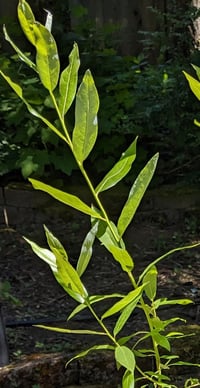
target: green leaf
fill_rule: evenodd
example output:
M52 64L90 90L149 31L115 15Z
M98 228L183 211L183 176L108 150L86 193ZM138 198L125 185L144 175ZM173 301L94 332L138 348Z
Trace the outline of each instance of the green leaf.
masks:
M60 69L60 65L58 53L56 43L53 36L49 30L39 23L35 23L33 26L33 30L35 35L36 59L36 64L40 79L43 85L48 91L52 92L56 87L58 82Z
M15 44L11 39L8 34L5 26L3 26L3 29L5 40L9 42L13 48L17 53L20 59L23 61L31 68L35 71L37 71L36 65L29 59L29 57L24 54Z
M85 74L82 82L79 88L76 96L75 117L75 127L73 133L72 139L74 150L74 152L79 163L82 163L86 159L93 147L95 143L97 136L98 129L97 118L97 114L99 107L99 100L97 91L94 82L93 77L88 69Z
M113 332L114 336L115 336L121 331L132 313L136 307L138 302L140 298L140 296L137 298L132 302L125 307L122 311L115 325Z
M94 243L98 227L98 223L96 223L91 229L86 236L84 240L82 245L80 255L77 264L76 270L80 277L82 276L82 275L85 271L89 263L92 256L93 248L93 243Z
M178 361L174 363L170 363L170 366L174 365L185 366L183 365L188 366L193 366L200 367L200 364L196 363L186 362L182 361Z
M94 221L92 218L92 225L94 225L97 221L98 223L98 229L96 235L96 236L99 240L106 248L109 252L110 251L110 247L114 246L121 247L124 249L125 247L124 243L122 239L120 239L116 225L111 221L110 222L110 226L108 226L107 222L106 222L102 220L98 221L95 219ZM112 227L112 232L111 230Z
M77 44L75 43L72 51L69 56L69 66L61 73L59 87L60 96L58 102L59 109L62 117L63 118L70 107L75 97L77 87L78 75L78 71L80 64L79 53Z
M49 246L50 249L57 258L58 254L60 257L60 258L64 258L67 262L68 261L68 257L67 253L64 248L62 244L60 242L48 229L44 224L45 235L46 233L47 242Z
M158 345L163 348L164 348L169 351L170 351L170 344L167 338L159 333L160 332L155 331L154 330L151 334L153 338L157 345Z
M35 45L35 35L33 31L33 25L35 22L35 18L30 6L29 5L25 0L19 0L17 11L18 11L18 18L22 29L28 40L34 45Z
M199 80L200 80L200 67L193 64L192 65L192 66L196 73Z
M42 248L35 243L30 240L26 238L25 239L30 245L35 254L44 261L48 263L55 277L58 282L67 293L73 298L80 303L84 303L88 296L87 292L80 279L76 271L75 270L65 257L63 257L55 251L56 254L46 249ZM51 237L47 238L50 242ZM49 233L46 231L47 235Z
M139 277L139 279L138 284L139 284L145 275L151 268L162 260L166 258L168 256L176 252L177 252L188 249L192 249L199 246L200 244L200 242L194 244L186 246L174 248L175 249L170 250L164 254L157 258L147 266Z
M69 364L70 363L76 359L80 359L79 358L87 356L90 352L94 351L103 350L109 350L113 351L114 349L114 347L110 345L104 344L102 345L95 345L91 347L86 350L81 352L75 356L70 359L66 364L67 367Z
M129 147L122 155L120 159L114 166L106 175L103 179L98 185L95 190L97 194L110 188L114 186L125 177L130 170L133 162L135 160L136 156L136 149L137 137L132 144Z
M157 271L156 266L153 266L146 274L143 279L143 283L146 283L144 289L146 296L151 300L149 301L153 301L156 295L157 289L157 276L158 272Z
M127 250L114 245L110 245L109 244L108 249L112 254L115 260L120 263L121 266L123 271L127 272L131 272L133 270L134 266L133 260L132 259Z
M198 99L199 101L200 99L200 82L194 78L184 71L183 72L189 84L190 88L194 94Z
M175 304L183 305L187 305L195 302L191 301L193 300L187 299L178 299L170 300L167 298L160 298L162 299L158 299L154 301L153 306L156 309L161 306L166 305L177 305Z
M27 101L23 96L23 92L21 87L10 79L10 77L6 76L0 69L0 73L2 76L14 91L18 96L24 103L29 111L32 115L38 118L42 121L58 136L64 141L67 142L67 141L64 135L49 121L33 108Z
M57 200L81 212L97 218L101 218L101 215L87 205L83 202L77 197L71 194L66 193L53 187L43 183L34 179L29 179L35 190L41 190L47 193L53 197Z
M130 191L129 196L123 208L120 216L118 222L118 229L121 237L124 233L126 229L132 220L137 209L148 186L153 176L156 166L158 159L158 154L155 154L146 165L142 171L140 173L133 185Z
M112 298L121 298L125 295L119 294L113 293L115 294L105 295L97 295L89 296L88 299L88 303L92 305L93 304L101 301L104 300ZM76 306L75 308L70 314L67 319L68 320L69 320L79 313L83 310L89 307L86 305L81 304L81 305Z
M101 318L104 319L117 313L123 309L125 307L134 301L139 297L141 296L144 288L144 285L141 286L137 288L138 289L133 290L126 295L126 296L116 303L103 314Z
M55 332L71 334L90 335L99 335L104 336L107 335L103 332L99 332L94 330L78 329L68 329L57 327L42 325L33 325L36 327L42 328L51 331L55 331ZM69 360L68 364L70 362Z
M132 372L128 370L126 370L123 376L122 381L122 388L134 388L135 386L135 380L133 372Z
M49 265L53 273L57 273L57 269L56 258L54 254L49 249L43 248L38 245L34 242L24 237L24 240L30 245L32 249L35 254Z
M124 346L117 346L115 349L115 358L117 362L118 363L132 373L134 373L133 372L135 368L135 359L134 354L128 347Z

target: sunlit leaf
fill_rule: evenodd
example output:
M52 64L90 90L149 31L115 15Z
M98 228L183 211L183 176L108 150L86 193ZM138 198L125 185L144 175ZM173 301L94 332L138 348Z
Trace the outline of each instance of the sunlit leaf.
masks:
M64 260L68 261L68 257L67 253L64 248L63 246L58 239L54 236L52 232L50 232L48 228L44 225L45 235L46 233L47 242L49 246L49 247L54 254L56 257L56 255L60 255L60 257L66 259Z
M108 249L112 254L115 260L120 263L121 267L122 267L123 271L127 272L131 272L133 270L134 264L132 259L130 255L127 250L114 245L110 245L109 244Z
M128 370L126 370L123 376L122 381L122 388L134 388L135 386L135 380L134 373Z
M37 22L37 23L33 24L33 29L35 36L36 58L36 64L40 79L44 87L49 91L53 91L57 85L59 77L60 68L60 64L58 55L57 46L53 36L47 28L41 24Z
M113 351L114 349L114 347L110 345L102 344L104 345L95 345L91 347L86 350L81 352L75 356L70 359L66 364L67 367L69 364L70 363L76 359L80 359L79 358L87 356L90 352L94 351L109 350Z
M133 372L135 368L135 359L134 354L128 347L124 346L117 346L115 349L115 358L117 362L128 370L133 373Z
M116 323L113 332L115 337L120 331L121 331L129 318L136 307L138 302L140 298L140 296L137 298L132 302L125 307L122 311Z
M36 65L31 61L29 57L22 52L11 39L10 36L9 36L5 26L3 26L3 30L5 38L11 45L18 55L20 59L26 63L29 67L36 71L37 71Z
M188 74L187 72L183 71L184 74L189 84L190 88L194 94L198 99L199 101L200 99L200 82L193 77Z
M54 254L48 249L40 247L39 245L32 241L24 237L25 241L30 244L31 247L34 253L49 265L53 273L57 273L57 269L56 258Z
M141 296L143 291L144 285L141 286L136 289L130 292L123 298L119 301L117 302L102 315L102 319L104 319L117 313L123 309L125 307L134 301L140 296Z
M83 242L81 249L80 255L78 260L76 269L80 277L82 276L82 275L85 271L89 263L92 256L93 249L93 245L96 235L98 228L98 223L96 223L87 234Z
M158 159L158 154L155 154L149 162L148 162L135 181L130 191L129 196L123 208L118 221L118 229L121 237L124 233L126 229L132 220L139 205L148 186L153 176L156 166Z
M158 345L163 348L164 348L169 351L171 347L169 342L166 336L162 335L158 332L157 331L153 331L151 334L153 338L157 345Z
M18 11L18 18L22 29L28 40L34 45L35 45L35 35L33 29L33 25L35 22L35 18L30 6L29 5L25 0L19 0L17 11Z
M29 179L34 188L34 189L41 190L47 193L53 197L57 200L81 212L97 218L101 218L100 214L96 212L83 202L77 197L71 194L66 193L61 190L54 188L53 187L43 183L34 179Z
M79 88L76 96L75 117L75 127L73 133L72 139L74 151L77 159L81 164L86 159L93 147L95 143L97 137L98 127L97 118L97 114L99 107L99 100L97 91L94 82L93 77L88 69L85 74L82 82Z
M96 295L88 296L88 300L87 300L91 305L98 302L108 299L115 298L121 298L125 296L121 294L119 294L113 293L115 294L103 295ZM69 320L74 317L74 316L78 314L85 309L89 307L86 305L81 304L81 305L76 306L75 308L70 314L67 319Z
M69 56L69 64L67 68L63 70L60 77L59 90L60 96L58 102L59 109L62 117L63 118L70 107L75 97L77 87L78 75L78 71L80 64L79 53L77 44L75 43L72 51Z
M77 273L70 263L66 259L66 257L62 257L58 251L54 249L54 253L47 249L41 247L27 238L25 239L30 245L34 253L49 265L57 281L70 296L80 303L84 303L88 296L87 292L80 279ZM48 240L50 241L50 236ZM47 229L46 232L48 234Z
M161 306L166 305L175 305L177 304L182 305L187 305L193 303L193 301L189 299L178 299L170 300L167 298L160 298L162 299L158 299L153 302L153 305L155 309L156 309Z
M107 190L115 185L125 177L130 170L133 162L135 160L136 156L136 149L137 137L134 141L122 155L120 159L114 166L106 175L103 179L98 185L95 190L97 194L103 191Z
M67 142L66 138L65 137L49 120L44 117L29 104L27 100L23 97L23 93L22 88L18 84L14 82L0 70L0 73L2 76L14 91L23 102L26 106L30 113L34 116L38 118L42 121L58 136L64 141Z
M139 284L147 272L155 265L170 255L176 252L183 251L183 250L192 249L200 246L200 242L197 243L185 246L175 248L171 250L170 250L164 254L154 260L147 266L146 267L139 277L139 279L138 284Z
M150 300L151 301L153 301L156 295L157 289L157 276L158 272L157 271L156 266L153 266L146 274L143 279L143 283L146 283L144 290L144 291L146 295Z
M71 334L90 335L99 335L104 336L107 335L103 332L95 331L95 330L77 329L69 329L65 328L57 327L42 325L35 325L33 326L37 327L49 330L49 331L53 331L61 333ZM68 363L72 361L71 359ZM78 358L76 355L75 358Z

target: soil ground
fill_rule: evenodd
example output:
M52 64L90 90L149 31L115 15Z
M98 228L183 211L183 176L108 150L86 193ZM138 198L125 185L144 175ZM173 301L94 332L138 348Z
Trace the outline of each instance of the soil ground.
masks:
M89 227L88 219L72 211L65 215L54 215L38 210L22 222L18 223L17 219L7 228L4 224L0 225L0 254L1 282L9 282L11 297L3 298L3 308L4 316L8 326L21 321L51 319L54 326L68 326L74 328L96 328L96 324L87 312L79 316L71 323L66 324L66 318L76 305L56 282L48 266L35 256L23 238L23 234L45 247L45 239L42 225L45 224L58 237L65 247L73 264L75 264L80 251L81 243ZM179 217L165 212L145 212L139 211L124 237L129 251L133 256L135 263L135 276L137 277L141 272L151 261L171 248L195 243L199 240L200 224L198 213L191 213L185 209ZM173 316L178 316L187 320L188 324L200 325L199 305L200 301L200 248L177 252L167 258L158 265L159 274L158 279L158 296L176 299L181 297L191 298L195 303L187 306L175 306L161 310L162 319L168 319ZM80 337L52 332L30 326L19 326L6 329L11 361L18 359L25 354L45 352L53 352L63 350L71 351L85 348L88 343L95 342L96 338ZM97 242L95 246L93 256L83 280L90 294L103 294L115 292L127 292L130 288L126 275L120 270L119 266ZM131 332L134 324L134 330L142 329L144 319L140 312L136 311L129 321L126 330ZM200 354L195 354L196 362L200 362ZM18 303L14 303L13 297L17 299ZM55 324L56 320L63 321ZM107 324L112 325L112 321Z

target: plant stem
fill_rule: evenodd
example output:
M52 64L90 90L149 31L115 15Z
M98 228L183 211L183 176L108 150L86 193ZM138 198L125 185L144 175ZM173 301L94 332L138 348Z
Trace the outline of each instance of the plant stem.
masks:
M116 234L112 226L108 216L98 196L86 171L83 166L83 164L78 161L73 148L73 144L68 131L64 120L61 115L57 102L53 93L53 92L50 91L50 95L52 99L54 105L57 112L58 117L62 126L64 132L69 146L73 155L82 174L95 200L105 219L105 221L110 229L116 241L119 242L120 239Z
M153 337L151 337L154 351L154 355L156 364L156 368L159 376L160 376L162 371L161 370L160 354L159 353L158 347ZM146 307L143 297L141 297L140 300L141 306L143 310L146 317L147 322L149 327L150 333L152 333L154 329L152 323L150 315ZM134 288L136 289L138 286L136 282L132 273L130 272L129 271L128 275ZM156 388L157 384L156 384L155 388ZM158 381L159 383L159 378Z
M91 312L94 317L101 327L105 332L106 334L111 340L115 345L115 346L119 346L118 342L115 339L109 331L102 321L98 316L92 307L90 303L87 303L87 306L88 308Z

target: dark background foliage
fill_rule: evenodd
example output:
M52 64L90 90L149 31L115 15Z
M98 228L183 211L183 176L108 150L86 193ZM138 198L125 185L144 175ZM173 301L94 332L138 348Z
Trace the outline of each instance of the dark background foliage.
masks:
M99 136L95 149L87 160L87 165L94 180L105 173L112 165L134 137L139 134L138 156L133 175L139 170L153 153L160 151L160 160L155 184L170 183L199 183L199 148L200 138L199 129L193 124L194 118L198 118L198 102L192 94L183 75L181 70L191 71L190 62L200 65L200 58L195 36L194 23L198 16L198 10L191 6L191 1L179 2L172 0L164 3L162 8L150 7L157 30L138 31L139 53L122 54L123 41L120 37L120 25L115 22L98 25L91 20L88 9L79 2L65 2L39 1L30 1L37 19L44 22L46 13L42 8L49 8L54 14L53 30L59 49L62 69L67 65L68 56L75 40L79 45L81 60L80 80L87 67L92 71L100 97L99 126ZM11 91L4 81L0 78L0 91L1 95L0 106L0 174L4 185L8 179L15 179L13 172L24 178L31 176L45 176L50 179L63 178L63 174L71 175L72 170L76 169L73 158L63 144L42 124L30 116L23 105ZM7 54L3 50L0 55L0 67L22 84L28 100L53 121L56 117L37 78L11 51ZM32 48L26 45L16 21L9 22L8 27L10 33L26 51L33 55ZM67 117L68 126L73 128L74 115L73 106ZM45 98L45 106L41 103Z

